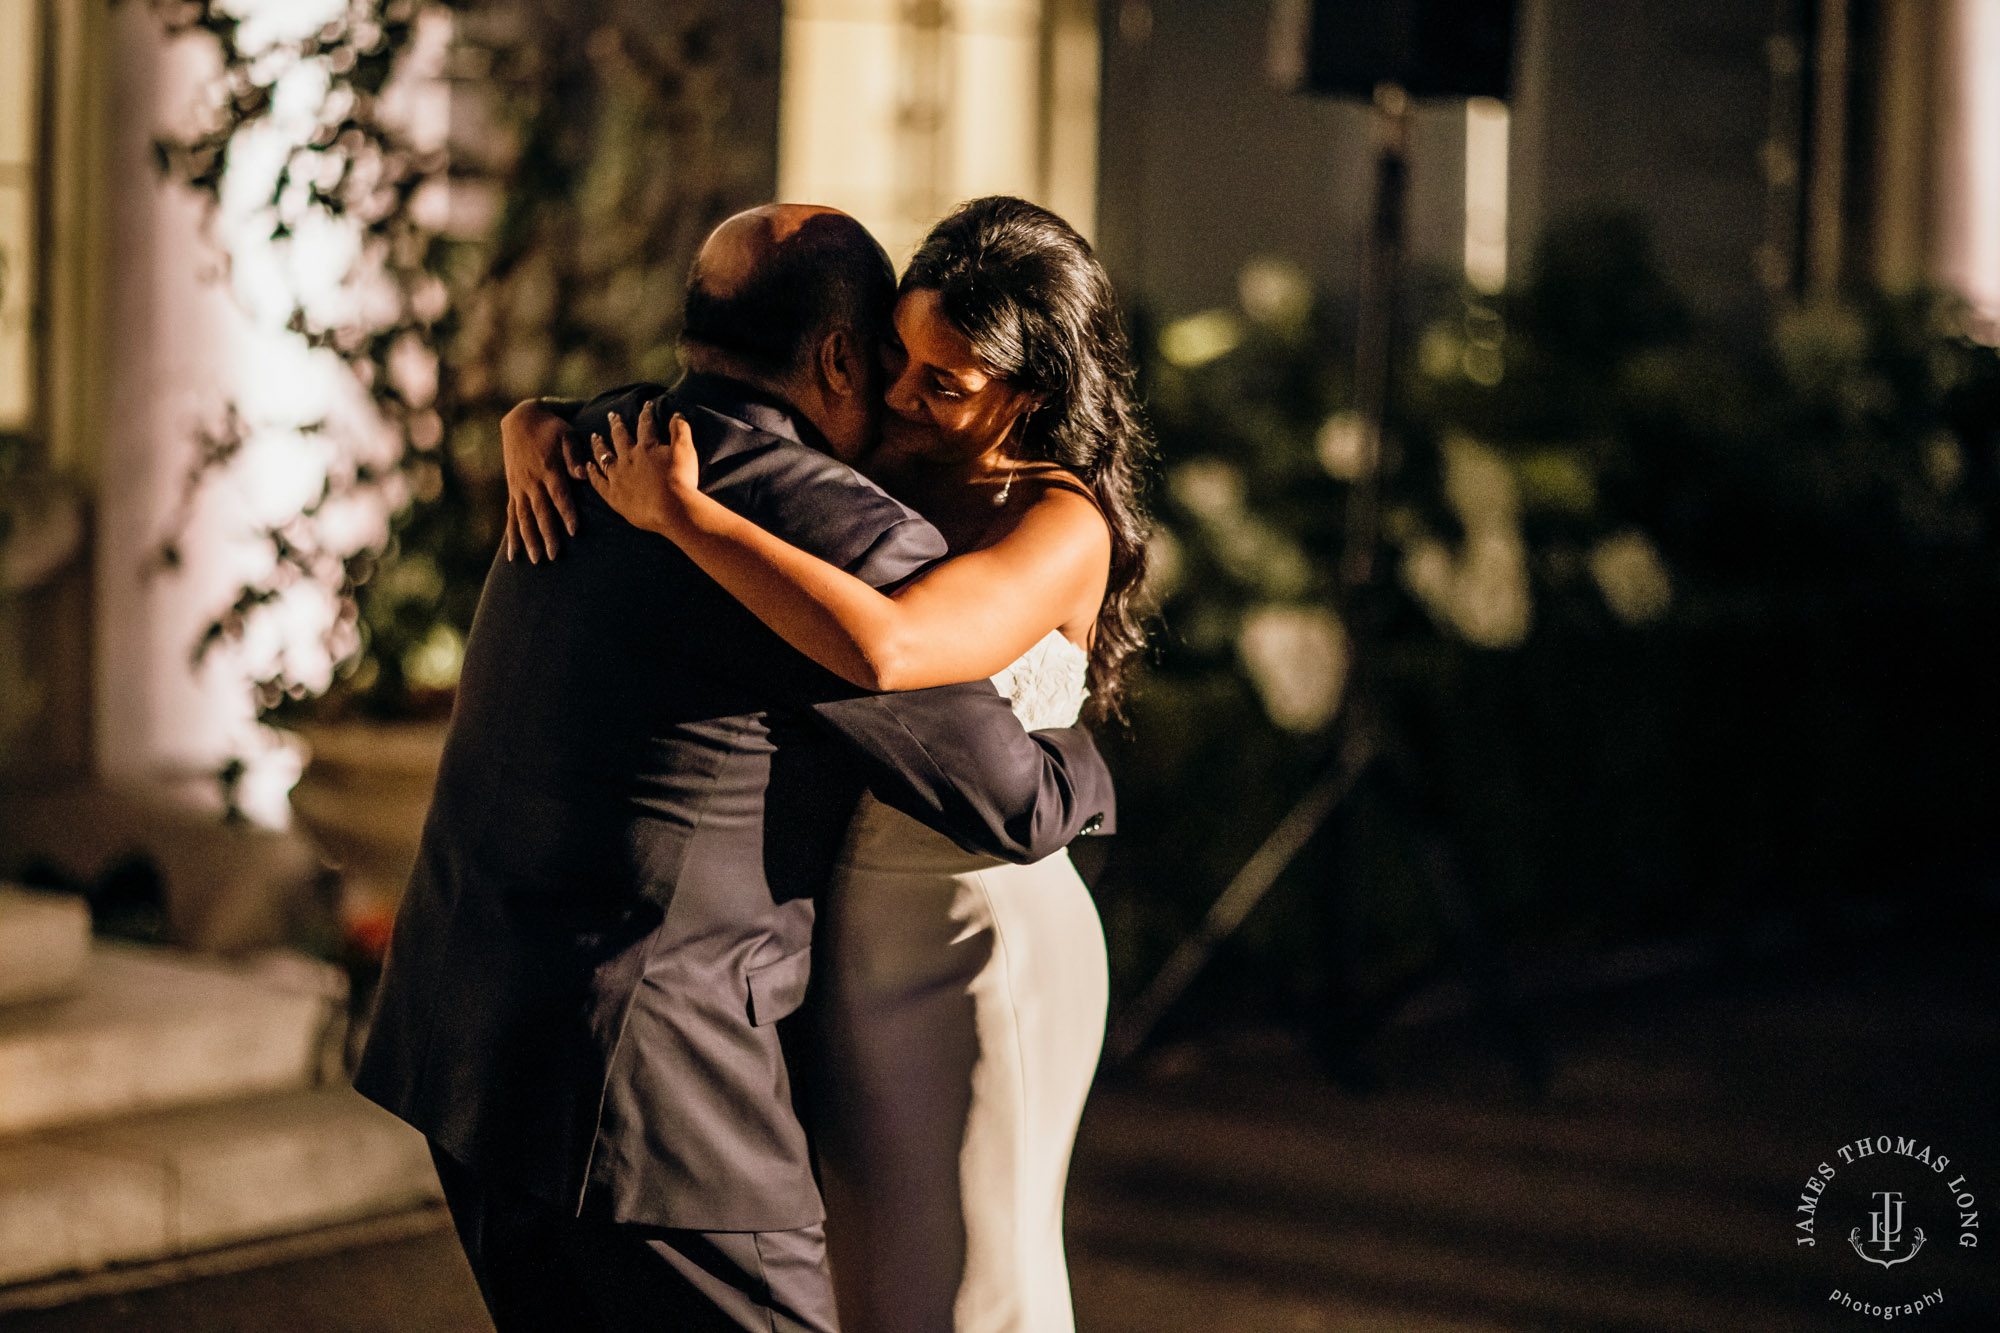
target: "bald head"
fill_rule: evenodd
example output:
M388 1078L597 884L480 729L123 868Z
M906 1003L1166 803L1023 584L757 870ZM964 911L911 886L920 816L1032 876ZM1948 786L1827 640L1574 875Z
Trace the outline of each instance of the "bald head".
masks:
M773 260L781 246L798 234L807 221L817 218L842 219L860 229L851 217L825 206L775 203L746 210L727 219L710 234L698 252L691 273L691 282L701 284L712 296L725 297L737 292Z
M881 247L859 222L838 210L817 205L770 204L736 214L719 225L704 242L690 271L683 335L690 343L719 352L767 377L784 379L797 374L820 339L840 328L872 341L887 327L894 300L894 273Z

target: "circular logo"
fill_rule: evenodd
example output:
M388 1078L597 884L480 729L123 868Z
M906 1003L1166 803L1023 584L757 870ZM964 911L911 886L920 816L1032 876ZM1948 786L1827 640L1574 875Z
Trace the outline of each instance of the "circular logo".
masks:
M1923 1318L1929 1326L1965 1327L1972 1312L1965 1303L1983 1304L1968 1286L1983 1239L1979 1184L1969 1166L1950 1151L1921 1137L1879 1134L1857 1138L1830 1151L1803 1180L1794 1206L1792 1244L1812 1268L1822 1299L1831 1309L1871 1321Z

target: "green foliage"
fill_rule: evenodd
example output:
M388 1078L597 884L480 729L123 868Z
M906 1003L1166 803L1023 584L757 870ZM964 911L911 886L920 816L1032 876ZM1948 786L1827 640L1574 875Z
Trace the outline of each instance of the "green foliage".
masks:
M1984 682L2000 641L2000 354L1965 337L1956 305L1935 295L1874 296L1780 311L1755 338L1704 329L1659 276L1636 224L1587 218L1551 235L1527 287L1498 302L1439 292L1402 336L1385 446L1383 580L1369 606L1337 605L1350 464L1347 321L1323 309L1282 328L1233 314L1234 340L1145 330L1146 381L1165 466L1163 632L1119 762L1124 834L1102 886L1124 985L1144 978L1327 759L1330 712L1297 706L1314 640L1294 631L1260 656L1256 638L1272 625L1363 614L1379 627L1374 672L1432 814L1452 836L1485 922L1515 944L1556 947L1784 919L1808 930L1948 908L2000 852L1981 798L1999 778L2000 699ZM1371 797L1345 806L1245 930L1214 984L1324 1005L1343 995L1383 1000L1447 960L1449 923L1414 874L1409 811Z
M352 279L389 298L366 301L367 318L327 324L298 301L290 327L351 370L399 441L394 460L349 459L301 518L366 491L401 503L387 547L331 560L289 523L265 533L278 559L273 579L244 589L206 630L196 654L241 635L248 616L293 578L320 579L350 610L337 633L357 643L325 701L287 673L255 685L267 714L353 709L378 715L422 713L447 703L457 655L505 517L497 421L522 396L589 393L618 382L672 376L682 282L696 244L721 217L768 197L773 169L776 8L758 5L759 22L719 0L656 10L597 0L565 5L468 3L464 0L351 0L345 15L300 43L248 50L226 2L156 0L172 32L212 41L222 59L202 123L156 148L163 171L218 203L233 144L273 114L273 89L288 70L312 64L328 79L315 133L286 162L269 197L270 236L282 243L323 217L358 224L364 244ZM431 11L452 14L453 137L448 152L416 145L383 97ZM231 421L198 451L189 496L232 457L242 427ZM160 558L174 564L172 538Z

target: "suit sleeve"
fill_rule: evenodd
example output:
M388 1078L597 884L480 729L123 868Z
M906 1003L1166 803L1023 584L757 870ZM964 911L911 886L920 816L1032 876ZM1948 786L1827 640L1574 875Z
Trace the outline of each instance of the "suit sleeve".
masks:
M619 411L627 422L636 425L639 411L647 401L661 398L669 392L666 386L652 382L637 382L608 390L588 400L569 400L546 398L538 400L543 407L566 422L575 430L600 433L608 428L608 414L614 410Z
M1025 732L1009 705L987 681L907 692L823 700L809 706L815 722L836 734L859 758L868 784L878 798L948 837L964 849L1018 863L1035 862L1060 850L1080 834L1115 831L1115 801L1112 780L1090 736L1080 728Z

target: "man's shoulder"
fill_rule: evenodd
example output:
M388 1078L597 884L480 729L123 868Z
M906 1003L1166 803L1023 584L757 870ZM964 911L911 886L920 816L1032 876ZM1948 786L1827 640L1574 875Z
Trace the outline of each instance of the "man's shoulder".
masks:
M810 428L786 430L769 418L769 411L737 410L711 396L669 394L655 412L671 407L687 416L702 458L702 488L710 495L784 539L878 586L897 582L947 553L943 539L928 521L847 464L809 443Z

